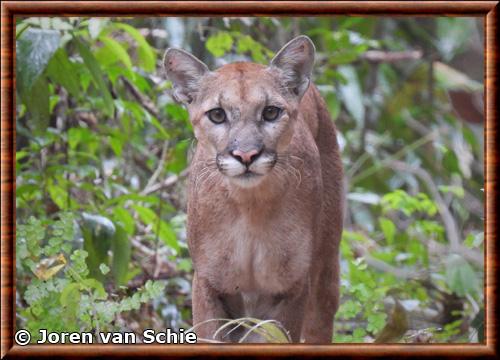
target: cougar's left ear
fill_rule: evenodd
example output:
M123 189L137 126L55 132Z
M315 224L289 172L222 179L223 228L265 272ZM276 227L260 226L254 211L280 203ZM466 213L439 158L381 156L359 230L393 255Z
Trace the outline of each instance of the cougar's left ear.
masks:
M303 35L295 38L286 44L275 56L271 61L270 68L276 68L280 69L285 84L293 94L301 98L309 86L312 69L314 62L315 48L313 43L309 37Z
M174 48L170 48L166 50L163 63L168 79L172 81L174 89L173 96L178 101L187 104L191 103L194 98L199 87L200 80L205 74L209 73L208 67L200 60L193 55L183 50Z

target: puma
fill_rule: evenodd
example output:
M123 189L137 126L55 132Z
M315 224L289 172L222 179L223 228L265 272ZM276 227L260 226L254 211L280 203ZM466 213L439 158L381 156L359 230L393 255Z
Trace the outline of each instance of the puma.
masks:
M193 261L194 273L192 299L194 325L200 324L196 331L199 338L211 339L221 322L206 320L248 317L277 320L282 324L294 342L332 343L333 319L339 304L339 244L343 223L343 172L335 128L325 104L316 87L310 83L315 51L312 41L306 36L299 36L284 46L267 66L246 62L231 63L211 72L205 64L189 53L172 47L165 52L164 65L167 76L172 82L174 99L186 105L192 123L197 144L190 167L188 191L188 212L187 231L189 251ZM241 327L228 336L218 335L217 340L236 341L248 330ZM252 335L246 342L261 342L265 340L258 335Z

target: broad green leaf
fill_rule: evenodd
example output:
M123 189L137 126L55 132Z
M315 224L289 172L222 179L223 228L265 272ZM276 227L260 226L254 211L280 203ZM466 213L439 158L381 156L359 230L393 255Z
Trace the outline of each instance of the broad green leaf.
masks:
M165 130L161 123L160 123L156 117L152 116L150 116L150 114L146 112L144 112L146 116L145 115L146 120L152 124L159 132L161 136L162 139L170 139L171 137Z
M61 36L59 31L34 28L29 28L23 32L16 42L16 88L22 94L27 94L45 69L51 58L60 45Z
M61 187L61 186L50 183L47 187L47 189L52 200L61 210L68 210L68 190Z
M127 32L137 43L138 48L139 66L143 68L146 71L152 72L155 70L156 62L156 54L153 48L149 44L144 37L138 30L131 26L127 24L123 23L115 23L114 26Z
M50 102L49 95L50 95L48 83L44 76L40 76L30 88L29 92L24 93L22 96L27 107L27 109L31 116L31 121L33 125L32 129L39 133L43 132L48 128L50 117Z
M477 293L479 289L478 285L479 281L476 274L473 269L464 258L457 254L450 254L445 262L446 271L445 272L446 283L451 290L459 296L464 296L467 294L473 294Z
M78 147L79 144L84 143L90 142L95 136L88 128L80 127L73 127L68 130L67 134L68 138L68 144L71 149L74 150Z
M132 63L130 57L125 49L120 43L108 36L99 36L99 40L104 44L106 49L112 54L124 65L125 65L128 70L132 71Z
M130 214L128 210L120 206L118 206L113 209L114 221L115 224L119 224L129 235L133 235L135 230L135 221L131 214Z
M64 48L59 48L54 55L48 64L47 69L47 76L54 82L62 85L75 99L79 97L80 93L80 88L79 79L74 65L69 61L68 56Z
M207 50L211 53L216 57L220 57L231 50L233 43L233 39L229 33L225 32L221 32L209 37L205 45Z
M393 244L396 230L394 223L390 220L384 217L380 217L382 218L379 218L379 222L380 226L389 245Z
M108 116L112 116L114 112L114 108L113 99L106 84L103 73L98 62L90 51L87 44L82 43L79 39L75 37L75 42L77 46L79 52L85 64L88 68L91 74L94 82L103 97L104 104L105 108L105 112Z
M368 322L367 329L369 331L373 333L375 333L381 330L384 326L387 315L384 313L373 313L367 317Z
M84 249L88 254L86 261L91 275L92 277L101 281L105 278L99 270L100 263L108 263L108 251L109 251L116 232L116 228L112 221L103 216L85 213L82 213L82 217L81 228L84 240Z
M172 160L168 162L167 166L167 170L178 174L187 167L187 151L189 148L191 141L185 140L177 143L174 148L170 157Z
M131 258L131 244L127 233L122 227L117 225L116 227L116 231L112 239L111 249L112 251L112 273L114 278L117 285L124 285L128 278L128 269Z

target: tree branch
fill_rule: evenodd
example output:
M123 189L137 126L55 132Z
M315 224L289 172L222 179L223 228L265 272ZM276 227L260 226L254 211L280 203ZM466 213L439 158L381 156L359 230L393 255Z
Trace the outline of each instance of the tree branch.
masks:
M417 167L411 166L401 161L393 160L388 165L395 170L408 172L413 174L422 180L428 189L436 203L438 207L438 210L443 220L449 242L453 251L457 250L460 244L460 240L456 224L437 187L434 183L431 176L426 170Z
M163 181L152 185L146 188L142 191L142 195L148 195L152 193L172 186L184 178L189 174L189 168L184 169L179 175L175 174L168 177Z
M418 50L400 51L387 51L373 50L369 50L361 55L361 58L370 62L378 63L382 62L386 63L390 63L402 61L415 60L421 59L422 55L422 51Z
M156 118L160 117L159 116L159 112L152 101L146 96L139 91L129 80L122 76L120 77L124 84L127 89L131 94L141 105L146 111Z

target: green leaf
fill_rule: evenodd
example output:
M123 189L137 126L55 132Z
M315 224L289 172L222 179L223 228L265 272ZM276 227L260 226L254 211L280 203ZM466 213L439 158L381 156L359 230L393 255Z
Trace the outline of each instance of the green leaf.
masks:
M216 57L221 57L227 52L231 50L233 43L233 39L229 33L225 32L220 32L215 35L209 37L206 43L206 49Z
M118 42L110 37L104 35L99 37L99 40L104 44L105 48L110 53L114 56L124 65L125 65L128 70L132 71L132 63L130 58L127 52L123 46Z
M90 290L94 290L94 293L96 297L96 299L103 300L107 299L107 293L104 288L101 282L100 282L95 279L90 278L86 279L83 279L81 283L84 286Z
M73 127L68 130L67 134L68 138L68 144L70 148L70 149L75 150L79 144L84 143L88 143L92 141L95 137L95 133L94 135L88 128L80 127Z
M89 70L92 75L93 80L95 84L100 91L104 101L105 111L106 114L111 117L114 112L114 108L113 99L106 84L102 71L99 64L93 55L90 51L88 45L83 43L79 39L75 37L75 42L77 46L79 52L85 64Z
M191 141L189 140L183 140L185 141L180 141L174 146L173 153L171 157L172 161L169 161L167 165L167 170L178 174L187 167L187 152L189 148Z
M135 231L135 221L131 214L130 214L128 210L122 207L118 206L113 209L114 221L115 224L120 224L123 228L129 235L133 235Z
M189 121L189 115L186 109L182 106L172 103L168 103L166 106L166 112L169 117L173 120L177 122L186 123Z
M368 324L367 326L367 330L373 333L376 333L381 330L384 326L387 315L384 313L373 313L367 317Z
M478 292L479 288L479 280L475 272L466 260L458 254L450 254L445 262L446 272L445 277L448 287L459 296L464 296L467 294L473 294Z
M49 125L50 115L50 104L49 95L50 95L48 83L44 76L40 76L31 87L29 92L22 95L24 101L31 116L31 120L34 125L32 129L39 133L41 133L45 131Z
M65 326L66 326L68 330L75 328L77 324L78 313L79 311L79 306L81 298L80 288L80 284L76 283L70 283L65 287L61 293L60 297L60 301L61 305L64 309L65 318L66 322Z
M147 225L151 225L153 230L165 244L169 246L176 251L180 250L179 249L179 245L177 240L177 236L169 224L158 218L156 213L150 209L139 205L132 205L139 215L140 219Z
M84 248L88 255L86 261L92 277L101 281L104 279L103 275L99 270L100 263L108 263L108 252L111 246L112 240L116 232L116 228L112 221L103 216L90 214L86 213L82 213L82 219L81 228L84 240Z
M80 94L80 86L78 76L74 64L70 62L67 54L64 48L59 48L55 53L49 63L47 67L47 76L55 83L61 84L74 98L78 98Z
M117 285L124 285L127 280L128 269L131 258L131 244L127 234L124 229L120 226L116 226L116 231L114 236L112 239L111 249L112 251L112 273L114 278Z
M156 118L156 117L150 115L149 113L145 112L144 113L145 117L147 121L151 123L159 132L161 136L162 139L170 139L171 137L165 130L161 123Z
M482 245L484 240L484 232L480 232L476 234L469 233L471 234L468 234L463 244L469 248L476 248Z
M139 31L133 27L127 24L123 23L115 23L114 26L127 32L137 43L138 48L139 66L143 68L146 71L152 72L155 71L156 63L156 54L154 50Z
M396 228L393 222L387 218L381 217L379 221L380 226L389 245L392 245L394 241L395 231L396 233Z
M464 197L464 188L460 186L448 186L442 185L438 187L441 192L446 193L451 193L461 199Z
M68 208L68 191L60 186L52 184L47 185L47 189L52 200L61 210L67 210Z
M51 58L60 45L61 36L59 31L34 28L29 28L22 33L16 43L16 88L23 94L29 93L32 87L36 82L38 78L44 71Z
M105 275L109 273L110 269L106 264L102 263L99 265L99 269L103 275Z
M75 299L79 299L80 295L79 297L80 284L76 283L69 283L63 290L60 296L60 301L62 306L67 306L73 303Z
M350 319L354 318L362 311L362 307L360 303L357 301L351 300L347 300L346 302L342 304L339 310L339 316L340 316L344 319Z

